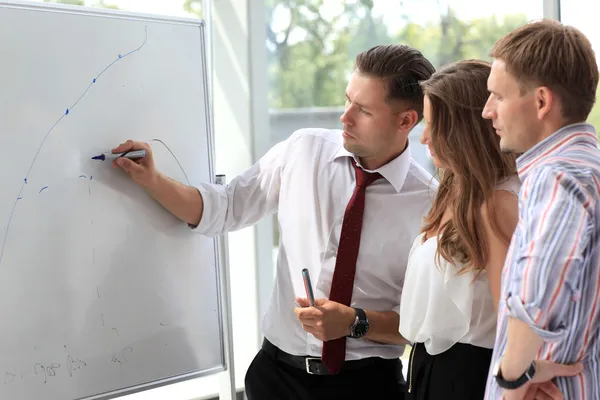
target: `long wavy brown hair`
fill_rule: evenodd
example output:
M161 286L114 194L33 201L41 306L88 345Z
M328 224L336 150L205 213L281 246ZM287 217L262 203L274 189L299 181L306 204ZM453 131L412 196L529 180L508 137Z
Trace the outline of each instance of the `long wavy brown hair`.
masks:
M485 268L488 258L481 210L485 202L493 231L507 244L511 241L499 228L493 201L485 201L491 198L496 187L516 173L515 156L503 153L499 144L500 138L496 134L490 120L483 119L481 114L488 97L487 80L490 73L490 63L478 60L464 60L447 65L432 75L430 79L420 82L430 104L431 144L433 151L446 168L440 171L440 185L431 209L425 220L422 232L431 233L436 232L438 237L436 262L439 266L440 256L451 262L459 262L464 264L459 273L474 271L478 273ZM442 223L443 215L448 207L452 213L451 219Z

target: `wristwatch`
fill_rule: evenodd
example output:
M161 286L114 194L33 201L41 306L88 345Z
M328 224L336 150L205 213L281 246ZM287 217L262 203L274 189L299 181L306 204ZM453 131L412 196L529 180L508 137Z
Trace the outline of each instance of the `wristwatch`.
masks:
M359 308L352 308L356 311L356 316L354 322L350 327L350 335L347 337L354 338L360 338L364 337L367 333L369 329L369 324L366 313L363 309Z
M535 366L535 362L532 362L528 369L518 378L515 380L509 381L503 378L502 373L500 367L500 359L496 365L494 369L494 376L499 387L510 390L519 388L532 379L535 374L536 370Z

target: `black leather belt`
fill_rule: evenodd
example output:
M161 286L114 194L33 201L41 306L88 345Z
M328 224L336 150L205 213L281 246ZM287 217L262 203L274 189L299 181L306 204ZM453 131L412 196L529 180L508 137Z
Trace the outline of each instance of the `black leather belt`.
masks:
M265 338L262 345L262 350L275 359L296 368L304 370L309 374L322 375L332 375L319 357L301 356L292 355L281 350ZM380 365L382 366L387 363L391 365L398 363L398 359L385 359L378 357L371 357L359 360L345 361L340 373L347 371L362 369Z

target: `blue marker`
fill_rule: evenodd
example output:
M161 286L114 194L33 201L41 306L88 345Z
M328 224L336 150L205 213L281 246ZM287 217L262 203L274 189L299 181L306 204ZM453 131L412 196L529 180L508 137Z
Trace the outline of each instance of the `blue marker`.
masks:
M305 267L302 271L302 274L304 282L307 298L309 301L311 306L315 306L315 300L311 282L309 272Z
M97 156L92 157L93 160L105 161L106 160L114 160L118 158L139 159L146 157L146 150L135 150L122 153L103 153Z

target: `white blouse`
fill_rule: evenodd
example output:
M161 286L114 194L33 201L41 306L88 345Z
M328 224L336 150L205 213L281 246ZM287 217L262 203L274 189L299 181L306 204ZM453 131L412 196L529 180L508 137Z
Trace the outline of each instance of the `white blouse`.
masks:
M449 262L442 258L436 264L437 236L423 241L424 234L420 234L414 241L410 253L400 305L400 334L412 343L424 343L427 352L432 355L440 354L458 342L491 349L494 345L497 317L489 285L487 271L483 270L476 276L475 272L456 274L464 265ZM506 190L518 195L520 184L518 177L514 176L498 186L498 190Z

